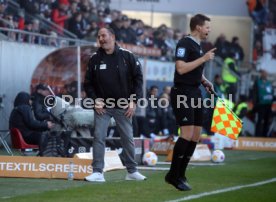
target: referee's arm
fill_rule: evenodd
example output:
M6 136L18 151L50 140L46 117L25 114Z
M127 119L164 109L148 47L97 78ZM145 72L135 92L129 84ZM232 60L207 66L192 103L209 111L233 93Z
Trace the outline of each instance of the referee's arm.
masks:
M180 75L183 74L187 73L193 70L198 67L205 62L206 62L214 58L214 51L217 49L215 48L212 49L206 53L201 57L193 61L189 62L185 62L182 60L177 60L176 63L176 70Z

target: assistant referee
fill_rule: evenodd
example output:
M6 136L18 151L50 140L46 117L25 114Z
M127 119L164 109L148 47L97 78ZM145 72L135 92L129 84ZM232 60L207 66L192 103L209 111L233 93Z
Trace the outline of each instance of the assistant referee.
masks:
M191 190L191 186L188 184L185 172L190 159L193 154L200 136L202 127L202 102L201 91L199 87L201 83L209 92L214 89L212 83L207 80L203 74L204 63L214 58L214 52L216 48L212 49L204 54L199 43L207 38L210 32L210 18L201 14L197 14L190 19L190 27L191 33L180 40L177 45L175 55L175 66L174 85L171 91L171 102L175 116L181 132L180 136L176 142L174 148L172 161L170 169L165 178L166 182L172 185L179 190L184 191ZM186 100L185 104L178 102L182 100Z

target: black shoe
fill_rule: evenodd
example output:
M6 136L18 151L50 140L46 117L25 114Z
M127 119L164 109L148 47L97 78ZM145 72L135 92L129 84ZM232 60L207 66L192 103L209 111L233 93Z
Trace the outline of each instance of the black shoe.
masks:
M188 182L186 177L180 177L179 180L179 182L180 180L182 184L186 187L185 190L186 191L187 190L191 190L192 189Z
M169 184L173 185L175 188L181 191L186 191L191 190L191 189L190 185L186 183L187 184L183 183L185 182L179 179L173 179L168 172L165 177L165 181Z

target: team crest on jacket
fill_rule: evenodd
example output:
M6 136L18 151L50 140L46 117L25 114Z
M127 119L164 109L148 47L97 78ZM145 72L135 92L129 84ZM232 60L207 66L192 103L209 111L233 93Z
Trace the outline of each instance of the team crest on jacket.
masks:
M178 48L177 51L177 57L184 57L185 53L185 48Z

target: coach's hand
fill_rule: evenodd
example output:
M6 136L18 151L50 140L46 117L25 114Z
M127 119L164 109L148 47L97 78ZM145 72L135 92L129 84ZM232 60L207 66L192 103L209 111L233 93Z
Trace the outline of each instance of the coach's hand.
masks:
M95 110L97 114L102 115L105 113L104 104L104 102L100 101L96 101L95 104Z
M129 104L126 112L125 115L127 118L131 118L135 113L136 107L136 103L131 101Z
M214 59L215 54L214 51L218 48L214 48L210 50L206 53L205 54L203 57L204 62L206 62L210 60Z
M48 129L50 129L54 127L55 125L53 122L49 121L47 121L47 125Z

